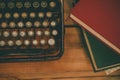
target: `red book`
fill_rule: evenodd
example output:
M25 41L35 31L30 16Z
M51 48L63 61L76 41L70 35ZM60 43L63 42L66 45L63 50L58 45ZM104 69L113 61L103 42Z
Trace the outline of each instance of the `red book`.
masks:
M113 49L120 54L120 0L80 0L72 10L70 16L70 17L84 28L98 38Z

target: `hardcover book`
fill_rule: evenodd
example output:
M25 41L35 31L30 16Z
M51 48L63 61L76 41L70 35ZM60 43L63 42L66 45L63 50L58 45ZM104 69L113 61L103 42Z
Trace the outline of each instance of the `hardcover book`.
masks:
M84 46L86 50L86 52L88 55L92 63L94 70L95 71L99 71L104 70L118 66L120 66L120 55L116 52L104 44L98 39L89 33L87 31L83 30L83 36Z
M106 44L118 53L120 54L120 35L119 37L120 33L120 0L80 0L75 6L72 10L70 16L70 17L79 24L85 29L101 40L103 42Z

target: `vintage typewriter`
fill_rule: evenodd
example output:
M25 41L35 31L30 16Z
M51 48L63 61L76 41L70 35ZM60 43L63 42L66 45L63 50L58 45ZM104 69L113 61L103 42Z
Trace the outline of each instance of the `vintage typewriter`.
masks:
M63 19L63 1L61 0L0 0L0 62L22 61L29 61L48 60L57 59L61 57L63 53L63 38L64 34Z

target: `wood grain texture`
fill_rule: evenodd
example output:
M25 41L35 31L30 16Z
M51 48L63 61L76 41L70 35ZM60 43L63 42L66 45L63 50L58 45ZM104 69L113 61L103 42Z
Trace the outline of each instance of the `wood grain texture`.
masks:
M83 47L82 48L82 43L80 35L81 35L80 32L79 28L75 28L74 25L73 27L65 29L65 39L64 43L65 43L64 55L58 60L37 62L31 62L7 63L0 63L0 80L120 80L120 70L115 72L108 76L106 76L105 72L97 72L95 73L92 68L92 66L89 60L89 59L86 54ZM71 7L70 6L71 1L69 0L64 0L66 5L65 6L65 25L73 25L75 24L68 18L69 12Z
M86 54L83 47L82 48L81 42L80 33L78 28L66 28L65 41L65 49L64 54L61 59L52 61L33 62L29 62L13 63L0 63L0 80L18 80L16 79L24 80L28 79L29 80L37 80L46 79L50 80L50 79L69 80L77 80L81 79L88 80L90 79L91 80L95 79L100 80L119 80L120 78L120 71L118 71L108 76L103 72L99 72L95 73L92 68L92 64L91 66L89 59Z

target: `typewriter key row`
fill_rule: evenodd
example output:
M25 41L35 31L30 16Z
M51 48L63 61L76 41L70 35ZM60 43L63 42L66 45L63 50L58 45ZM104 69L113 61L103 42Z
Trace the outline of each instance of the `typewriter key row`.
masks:
M10 23L4 22L3 21L0 25L0 28L22 28L27 27L25 28L37 27L35 28L42 27L48 27L49 26L54 27L58 24L57 23L56 21L50 21L52 22L45 20L47 21L43 21L41 24L41 21L36 21L34 22L28 21L25 23L21 21L16 23L14 21L8 22Z
M9 56L16 55L18 52L17 57L19 53L25 55L35 55L35 57L37 57L36 53L40 53L39 56L44 56L42 55L49 56L55 56L60 53L63 47L63 9L62 1L60 0L0 0L0 52L4 53L6 55L11 55Z
M4 18L8 19L12 17L13 18L17 19L18 18L24 18L22 19L29 18L33 18L37 17L40 18L44 18L46 15L47 18L51 18L53 15L53 13L51 12L45 12L47 13L43 12L45 13L41 12L36 13L34 12L30 12L29 14L26 12L21 13L21 14L17 12L12 13L12 14L8 12L7 12L3 14L1 12L0 15L0 19Z
M0 3L0 8L3 9L7 7L11 9L14 8L18 8L19 9L23 7L26 8L32 8L30 7L37 8L42 7L43 8L48 7L52 8L56 7L56 3L53 1L49 2L45 1L39 2L35 1L37 2L15 2L17 3L13 2L8 2L8 4L7 4L3 2Z
M23 46L21 45L27 46L31 46L29 45L34 46L43 45L47 45L54 46L55 44L55 40L52 38L51 38L47 40L44 39L38 40L33 39L35 40L15 40L17 41L13 40L7 40L9 41L0 40L0 47L9 46Z
M42 31L40 30L35 30L37 31L31 30L25 31L24 29L22 32L22 30L18 32L17 30L15 31L4 31L0 32L0 37L7 37L5 38L10 37L26 37L27 35L27 37L40 36L45 35L46 36L50 36L52 33L53 36L57 36L58 35L58 31L56 30L49 31L49 30Z

